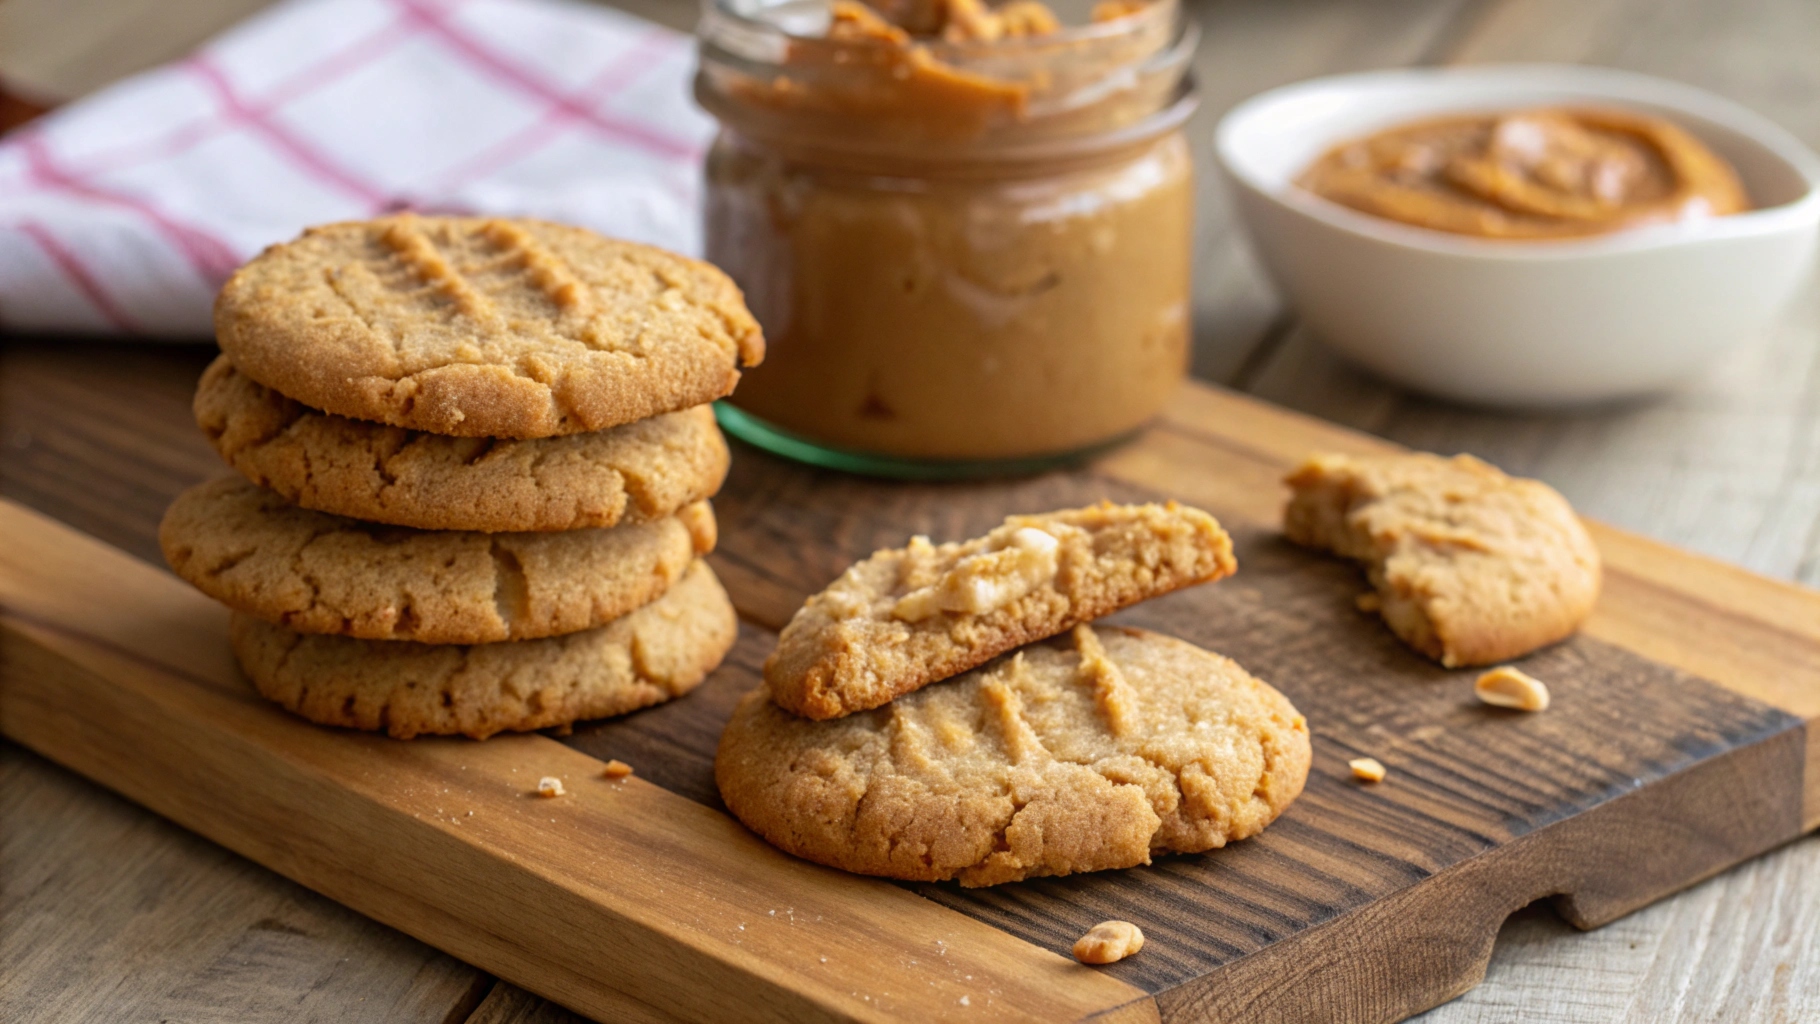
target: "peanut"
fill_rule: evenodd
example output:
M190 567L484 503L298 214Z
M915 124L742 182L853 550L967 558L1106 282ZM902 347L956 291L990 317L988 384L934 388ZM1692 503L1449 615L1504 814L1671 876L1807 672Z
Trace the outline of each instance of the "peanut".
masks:
M1475 693L1481 701L1494 706L1532 712L1539 712L1547 709L1550 703L1550 694L1545 684L1514 667L1501 666L1481 674L1474 684Z
M1123 959L1138 952L1143 946L1145 941L1143 934L1136 925L1125 921L1112 920L1099 923L1078 939L1071 950L1077 960L1085 964L1109 964Z

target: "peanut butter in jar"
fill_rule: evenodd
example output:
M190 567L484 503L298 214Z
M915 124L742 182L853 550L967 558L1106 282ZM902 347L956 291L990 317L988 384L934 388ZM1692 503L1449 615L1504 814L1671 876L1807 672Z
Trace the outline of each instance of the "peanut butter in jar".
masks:
M1195 102L1183 70L1193 43L1171 1L1101 8L1089 24L1066 29L1032 0L988 8L963 0L880 0L876 9L839 0L817 23L796 4L755 7L742 14L719 8L705 20L698 97L723 123L708 159L707 257L738 280L768 336L768 361L745 377L722 422L745 439L808 461L871 472L928 475L1021 468L1070 457L1127 436L1157 413L1187 373L1192 216L1191 160L1179 129Z

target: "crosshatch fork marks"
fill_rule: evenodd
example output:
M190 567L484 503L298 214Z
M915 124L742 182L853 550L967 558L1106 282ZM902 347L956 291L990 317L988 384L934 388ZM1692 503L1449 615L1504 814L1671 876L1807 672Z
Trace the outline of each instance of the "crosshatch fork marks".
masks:
M524 268L533 284L545 294L558 309L584 316L591 311L586 284L570 270L563 261L541 245L521 226L503 221L491 221L482 229L485 236L509 257L517 260Z
M401 218L388 221L380 235L381 241L402 263L410 273L447 298L460 313L486 324L497 324L500 319L498 310L494 303L477 289L453 266L418 224L410 219Z
M442 298L455 314L467 317L484 330L543 333L547 340L573 343L594 351L640 353L644 323L616 327L605 318L589 284L564 258L518 222L488 219L460 229L442 225L434 233L414 218L390 219L378 235L382 247L405 273L394 289L408 293L415 284ZM650 281L650 300L660 304L678 286L653 269L649 275L628 274L633 282ZM529 370L536 358L519 359Z

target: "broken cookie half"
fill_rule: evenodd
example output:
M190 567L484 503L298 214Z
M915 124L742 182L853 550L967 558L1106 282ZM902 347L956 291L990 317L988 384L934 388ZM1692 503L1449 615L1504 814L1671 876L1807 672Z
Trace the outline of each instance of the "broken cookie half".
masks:
M1080 625L1069 635L1031 646L877 709L831 721L812 721L781 710L758 688L738 705L722 737L714 770L727 808L765 839L796 856L850 871L918 881L958 880L965 887L1147 864L1156 853L1205 851L1257 834L1302 792L1312 759L1308 725L1287 699L1228 659L1175 639L1140 630Z
M1208 513L1173 503L1118 506L1108 503L1082 509L1013 517L982 538L937 546L919 535L906 548L881 551L852 567L793 616L763 670L772 699L785 710L820 721L874 708L926 685L971 669L1010 649L1058 634L1121 608L1193 584L1220 579L1236 571L1230 537Z
M1474 457L1413 453L1366 457L1327 454L1311 457L1285 479L1293 493L1285 512L1285 533L1294 542L1363 562L1376 591L1375 602L1361 602L1361 608L1378 612L1393 631L1410 646L1450 668L1503 662L1572 635L1590 614L1601 585L1601 561L1591 538L1565 498L1540 481L1512 477Z

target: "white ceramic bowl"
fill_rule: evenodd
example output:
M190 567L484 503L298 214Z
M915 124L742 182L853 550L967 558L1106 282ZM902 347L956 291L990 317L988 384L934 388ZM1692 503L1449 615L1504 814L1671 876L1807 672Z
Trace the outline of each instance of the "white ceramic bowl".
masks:
M1658 390L1694 373L1724 350L1759 335L1810 278L1820 227L1820 159L1790 134L1745 108L1688 86L1627 72L1576 66L1496 65L1373 72L1316 79L1263 93L1234 107L1218 126L1216 148L1246 226L1268 271L1316 336L1351 359L1391 380L1447 398L1500 405L1548 405L1609 399ZM1545 105L1616 105L1668 118L1689 130L1735 166L1757 209L1743 214L1562 241L1486 240L1407 226L1352 210L1294 187L1293 178L1334 144L1429 116Z

